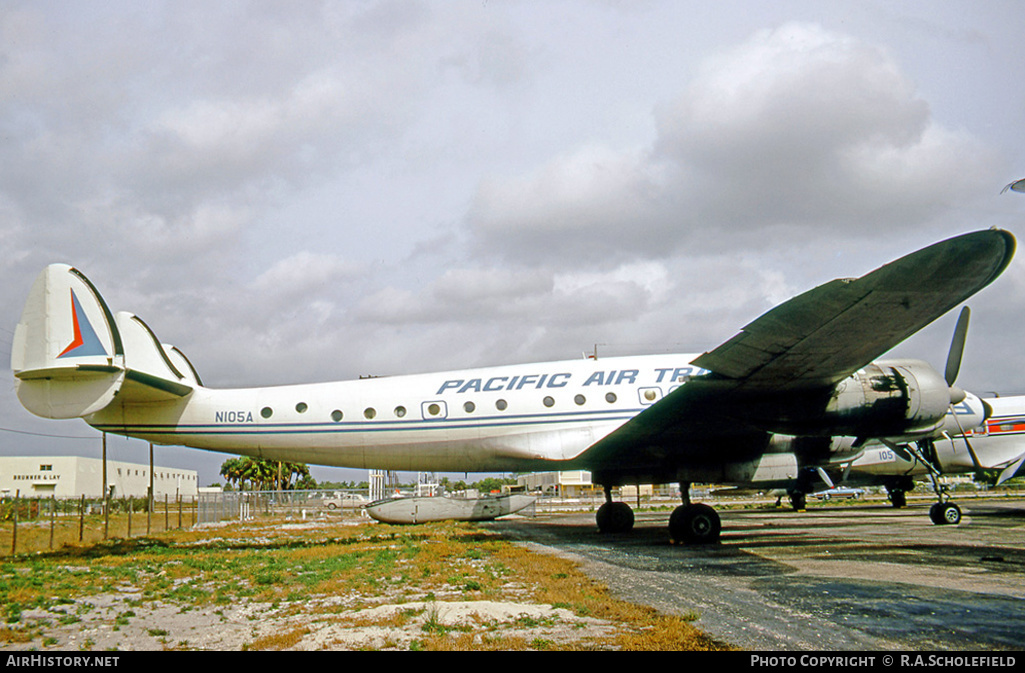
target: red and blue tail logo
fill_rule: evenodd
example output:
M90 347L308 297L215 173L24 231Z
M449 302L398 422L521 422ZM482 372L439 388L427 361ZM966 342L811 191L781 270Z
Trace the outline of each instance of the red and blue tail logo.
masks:
M100 355L107 355L106 350L100 341L94 329L90 323L76 295L72 289L71 294L73 329L73 338L70 344L57 356L58 358Z

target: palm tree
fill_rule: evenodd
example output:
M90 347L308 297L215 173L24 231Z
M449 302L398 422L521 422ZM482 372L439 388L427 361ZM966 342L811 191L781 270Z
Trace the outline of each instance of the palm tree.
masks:
M245 456L225 460L220 469L220 475L231 484L236 484L243 491L248 483L251 489L262 490L290 490L298 488L315 488L316 484L310 475L309 468L306 464L281 461L272 461Z

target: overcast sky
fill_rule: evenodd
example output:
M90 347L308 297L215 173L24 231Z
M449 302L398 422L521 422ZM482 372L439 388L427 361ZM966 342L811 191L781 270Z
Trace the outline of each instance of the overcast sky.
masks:
M600 355L708 351L777 303L832 278L861 275L892 259L954 234L996 226L1025 238L1025 195L1000 189L1025 174L1025 15L1020 2L638 1L521 2L506 0L283 2L0 1L0 357L8 363L14 329L33 278L48 262L69 262L90 277L112 309L136 312L165 341L185 351L210 387L305 382L578 357L598 345ZM970 301L974 317L959 383L974 392L1025 392L1025 259L1019 258L995 284ZM19 406L11 376L0 391L0 452L99 455L98 434L80 421L43 421ZM896 351L943 365L955 317L950 314ZM201 483L211 483L226 455L158 447L157 462L200 470ZM146 461L146 444L111 438L113 459Z

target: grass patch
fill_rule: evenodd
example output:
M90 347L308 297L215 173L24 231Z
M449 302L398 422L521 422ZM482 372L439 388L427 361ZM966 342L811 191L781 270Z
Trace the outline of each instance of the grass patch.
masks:
M4 606L0 644L60 649L67 629L82 628L99 613L91 598L132 595L131 603L122 603L106 620L124 639L137 632L151 648L156 637L163 647L196 648L195 635L161 624L159 629L146 619L147 606L172 605L181 613L204 610L226 623L225 607L260 605L245 627L251 634L241 646L250 650L350 646L338 637L311 645L318 631L378 628L396 632L365 647L384 649L461 650L725 649L681 617L670 617L613 598L605 587L589 579L571 561L532 552L474 524L452 522L406 526L328 523L300 528L261 522L168 531L157 537L101 541L91 544L67 544L52 552L6 556L0 564L0 604ZM483 601L553 606L570 611L572 619L521 617L499 624L488 621L454 625L440 619L440 605L447 602ZM612 625L602 637L573 634L585 620L602 620ZM369 614L376 605L407 603L428 607L400 609L379 618L351 617ZM47 617L26 619L28 611L47 611Z

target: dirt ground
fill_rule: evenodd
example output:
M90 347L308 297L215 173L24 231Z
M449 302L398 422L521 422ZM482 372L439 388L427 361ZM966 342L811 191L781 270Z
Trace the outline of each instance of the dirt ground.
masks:
M215 558L151 554L145 548L81 560L52 554L44 563L29 557L3 559L4 599L24 605L14 613L10 608L0 642L5 650L69 651L198 650L235 651L241 650L582 649L617 649L616 638L624 632L624 620L597 617L603 610L568 603L538 601L538 584L524 577L522 570L501 569L509 557L496 560L495 551L466 542L442 553L444 566L425 582L425 548L452 543L448 540L423 544L407 558L393 557L387 570L355 569L366 581L358 589L306 591L294 576L316 571L308 556L338 557L346 552L323 549L338 542L338 524L308 523L260 527L244 533L246 549L271 544L277 564L288 554L290 569L275 576L279 586L264 586L259 572L238 582L214 568L201 571L195 568L231 562L238 556L217 548ZM602 588L561 560L547 560L511 542L487 542L518 548L528 564L565 563L544 573L580 584L584 592L600 596ZM51 596L32 594L31 586L63 584L62 577L78 589ZM196 546L219 545L216 527L202 527ZM265 562L263 555L249 563L254 567ZM629 627L643 632L648 626L634 624ZM413 547L407 541L390 547ZM304 536L309 544L295 546Z

